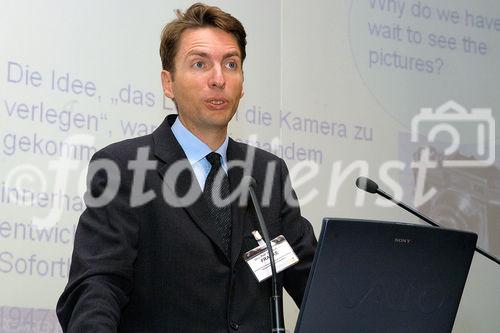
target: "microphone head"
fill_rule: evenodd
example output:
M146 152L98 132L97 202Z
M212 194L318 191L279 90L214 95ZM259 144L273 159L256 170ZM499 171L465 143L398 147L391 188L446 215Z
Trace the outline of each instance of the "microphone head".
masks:
M378 184L372 180L366 177L358 177L356 181L356 186L360 189L370 193L377 193L378 188Z
M242 182L248 186L250 188L255 188L257 184L256 185L256 181L253 177L249 176L244 176L242 180Z

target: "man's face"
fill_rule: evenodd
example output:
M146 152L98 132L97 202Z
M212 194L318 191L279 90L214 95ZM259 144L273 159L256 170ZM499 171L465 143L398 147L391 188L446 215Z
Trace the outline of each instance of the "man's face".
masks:
M233 35L220 29L208 27L204 28L189 29L183 32L180 39L177 53L174 60L175 72L162 71L162 83L164 92L167 97L175 99L180 119L186 128L190 130L193 134L202 136L208 133L221 133L226 134L227 125L236 111L240 99L243 95L243 76L241 54L237 43Z

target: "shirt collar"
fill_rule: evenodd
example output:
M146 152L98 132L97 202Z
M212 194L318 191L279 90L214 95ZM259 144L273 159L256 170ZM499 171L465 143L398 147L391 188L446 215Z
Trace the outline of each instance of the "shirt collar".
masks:
M184 151L191 165L196 164L212 151L209 146L202 141L189 131L182 123L179 119L179 117L177 117L174 123L171 127L172 132ZM222 156L222 164L225 169L227 162L227 154L228 138L227 135L222 145L215 151Z

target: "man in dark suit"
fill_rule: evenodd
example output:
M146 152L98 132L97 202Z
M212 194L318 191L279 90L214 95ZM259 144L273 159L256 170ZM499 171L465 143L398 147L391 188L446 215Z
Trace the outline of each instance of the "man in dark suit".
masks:
M258 229L254 209L245 199L245 187L240 185L245 175L250 175L257 181L256 195L263 200L263 213L271 238L283 234L298 256L299 262L279 274L279 284L285 287L299 306L302 299L314 253L316 241L311 224L301 216L284 161L269 153L234 141L227 137L227 126L234 113L243 94L243 77L242 64L245 57L246 34L240 22L218 8L196 3L164 28L160 50L163 65L162 82L165 95L175 102L179 115L171 115L150 135L121 142L108 146L94 155L89 168L89 189L85 195L88 208L81 216L76 235L69 282L58 303L57 312L64 332L268 332L271 328L269 305L271 286L269 280L259 283L242 255L258 245L251 231Z

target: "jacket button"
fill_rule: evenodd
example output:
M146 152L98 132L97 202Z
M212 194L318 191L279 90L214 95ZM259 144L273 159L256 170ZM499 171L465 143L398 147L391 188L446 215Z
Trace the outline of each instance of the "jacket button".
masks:
M238 330L239 328L239 324L235 322L231 321L230 323L230 327L234 330Z

